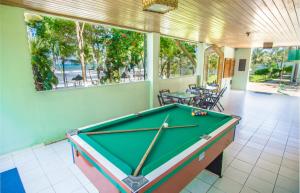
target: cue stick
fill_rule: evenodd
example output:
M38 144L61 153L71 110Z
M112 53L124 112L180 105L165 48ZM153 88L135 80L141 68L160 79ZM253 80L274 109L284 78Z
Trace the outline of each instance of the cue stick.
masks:
M140 131L144 131L159 130L159 128L143 128L141 129L136 129L120 130L104 131L88 132L83 132L83 134L91 135L104 134L122 133L136 132ZM191 127L195 127L199 125L180 125L178 126L172 126L164 128L166 129L183 128Z
M169 114L168 114L165 119L158 131L154 138L153 139L144 155L141 160L139 164L135 170L133 176L137 176L138 175L140 170L147 158L150 153L150 152L152 149L159 136L161 132L164 127L164 122L165 124L169 117Z

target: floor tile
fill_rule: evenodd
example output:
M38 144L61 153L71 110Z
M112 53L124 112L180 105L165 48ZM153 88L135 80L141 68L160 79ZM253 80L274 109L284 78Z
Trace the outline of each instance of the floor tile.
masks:
M207 193L225 193L219 189L218 189L215 187L211 187Z
M250 164L255 164L258 158L258 156L249 155L249 154L244 152L240 152L236 157L238 159L242 161L246 162Z
M94 185L90 183L91 184L85 184L84 186L86 190L90 193L99 193L99 192Z
M37 193L55 193L55 192L52 187L48 187L48 188L42 190Z
M249 187L250 187L250 188L262 193L272 193L274 185L270 183L253 176L250 176L246 182L245 185Z
M268 142L265 147L267 147L277 149L284 151L285 149L285 144L278 143L276 142L268 141Z
M17 166L25 164L32 161L36 159L35 155L34 154L31 149L25 149L25 150L17 152L18 153L14 153L12 157L15 165Z
M81 187L82 188L77 189L71 193L88 193L88 192L85 188Z
M37 160L35 159L32 160L27 162L23 162L22 164L17 166L18 171L21 173L25 173L34 169L39 168L40 168L40 166Z
M290 179L294 180L299 181L299 171L296 171L292 169L282 166L279 171L279 175L284 176Z
M229 166L225 171L223 175L224 176L241 184L244 184L246 181L249 174L232 167Z
M81 187L81 185L78 180L74 177L72 177L67 179L66 179L54 185L53 186L54 189L56 193L71 193Z
M44 172L41 168L38 167L38 168L33 169L29 171L22 173L24 172L21 172L19 173L22 180L23 181L32 182L36 182L34 181L40 178L46 177L45 173Z
M257 137L254 138L251 138L249 141L249 142L254 143L256 143L264 146L264 144L265 146L268 140L263 138Z
M278 186L275 186L273 193L293 193L285 189Z
M295 160L290 160L286 158L283 158L282 163L281 162L282 166L295 170L299 172L299 162L293 161Z
M249 187L245 186L244 186L240 193L257 193L257 191Z
M234 142L230 144L226 149L231 149L239 151L243 148L243 145L236 142Z
M253 167L254 166L246 162L242 161L238 159L234 159L230 166L231 166L241 171L248 173L250 173Z
M259 150L255 148L245 146L241 151L241 153L245 153L252 156L257 157L261 154L261 150Z
M278 173L280 166L277 164L272 163L268 161L261 159L259 159L256 164L256 166L257 166L264 169L274 173Z
M207 170L203 170L196 178L197 178L208 184L212 185L219 177L218 175L214 174L211 172Z
M274 155L269 153L263 152L260 157L262 159L270 162L276 164L280 164L282 159L282 157L280 156Z
M294 147L291 147L287 146L285 152L297 155L299 155L299 149Z
M299 181L295 181L280 175L279 174L276 182L276 186L278 186L289 191L294 193L298 193L299 191Z
M299 156L291 153L285 152L284 154L284 158L286 158L294 161L298 161L299 163Z
M68 168L64 168L64 169L53 170L50 172L46 173L47 176L49 180L52 185L57 184L59 182L69 178L72 177L73 174L71 172Z
M50 183L46 177L47 176L42 176L36 179L33 180L35 181L22 181L23 184L25 189L26 193L36 193L48 188L50 188Z
M275 148L265 147L263 151L264 152L265 152L275 155L279 156L283 156L284 152L284 150L277 149Z
M214 185L216 188L221 190L226 193L239 193L243 186L243 185L232 180L226 177L224 177L219 179L218 179Z
M4 155L0 160L0 172L6 171L11 169L16 167L15 166L15 165L12 158L9 156L4 157Z
M196 178L193 181L187 185L186 189L192 193L206 193L210 187L210 185Z
M182 190L181 189L180 193L190 193L190 190L189 192L186 188Z
M264 180L270 183L275 184L276 179L277 175L277 173L274 173L259 167L256 167L252 170L251 175L252 176L254 176L261 179L262 180Z
M223 154L223 158L222 163L223 164L222 167L226 167L229 166L232 161L233 161L234 157L231 155L227 154Z
M254 148L260 150L262 150L264 147L265 146L257 143L252 142L248 142L246 145L246 147Z

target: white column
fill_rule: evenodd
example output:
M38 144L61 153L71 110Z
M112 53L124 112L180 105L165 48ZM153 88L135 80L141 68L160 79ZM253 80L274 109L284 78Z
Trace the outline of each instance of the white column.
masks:
M207 46L205 43L197 43L196 58L196 69L197 83L198 85L202 85L204 82L203 78L204 74L204 60L205 58L204 53Z
M151 108L159 105L157 97L158 91L158 84L159 79L158 74L159 64L159 60L160 40L160 34L158 33L148 33L147 36L147 77L150 82L150 86L149 87L150 91L149 102L149 107Z
M232 79L232 84L231 88L233 89L240 90L247 90L247 86L249 78L249 72L251 61L251 55L252 53L251 48L239 48L235 50L235 66L234 75ZM243 71L239 71L239 60L242 59L246 59L246 63L245 70Z

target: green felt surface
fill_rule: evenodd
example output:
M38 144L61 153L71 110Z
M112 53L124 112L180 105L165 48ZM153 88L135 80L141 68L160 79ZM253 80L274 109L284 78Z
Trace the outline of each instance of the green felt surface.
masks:
M197 124L197 127L189 128L164 129L159 138L156 144L147 159L142 169L142 174L145 175L161 165L199 140L200 136L210 133L233 118L231 116L210 112L209 111L207 116L191 116L192 108L178 105L172 105L166 108L158 109L145 113L140 114L143 116L132 116L120 122L118 121L110 125L108 124L98 129L93 128L93 131L120 130L144 128L160 127L160 126L168 114L169 118L168 122L169 126ZM140 132L107 134L97 135L92 135L88 136L83 133L78 135L91 145L98 151L106 157L128 175L133 173L155 135L157 131L142 131Z

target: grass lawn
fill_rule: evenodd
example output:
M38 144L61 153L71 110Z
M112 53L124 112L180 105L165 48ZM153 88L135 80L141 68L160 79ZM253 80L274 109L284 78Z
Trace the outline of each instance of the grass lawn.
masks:
M265 75L250 75L249 78L250 82L264 82L268 80L271 80L271 78Z

